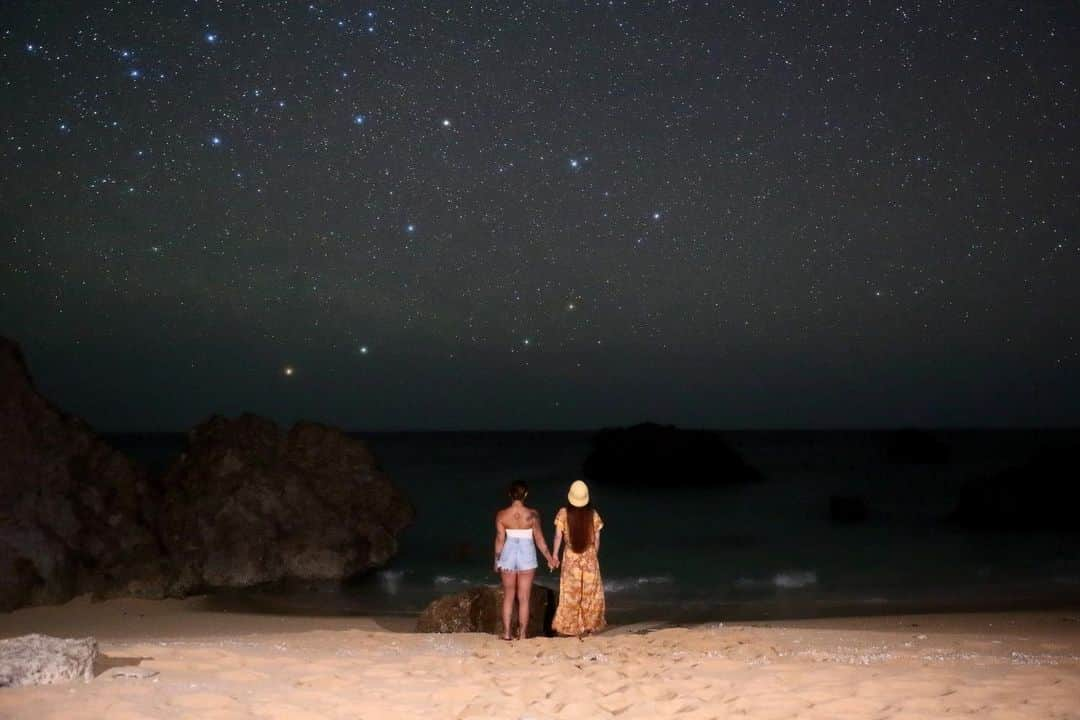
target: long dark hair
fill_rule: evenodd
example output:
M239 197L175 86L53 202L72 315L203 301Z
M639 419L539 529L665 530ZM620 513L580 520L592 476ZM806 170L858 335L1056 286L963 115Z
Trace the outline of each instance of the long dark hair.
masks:
M576 553L582 553L592 545L594 534L594 509L591 502L581 507L569 506L567 510L568 539L571 549Z

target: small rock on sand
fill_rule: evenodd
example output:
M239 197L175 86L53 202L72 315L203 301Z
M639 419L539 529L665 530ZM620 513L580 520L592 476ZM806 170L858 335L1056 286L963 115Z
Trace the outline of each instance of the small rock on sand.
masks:
M94 663L98 653L97 641L93 638L67 639L35 634L0 640L0 688L59 683L77 679L92 680Z

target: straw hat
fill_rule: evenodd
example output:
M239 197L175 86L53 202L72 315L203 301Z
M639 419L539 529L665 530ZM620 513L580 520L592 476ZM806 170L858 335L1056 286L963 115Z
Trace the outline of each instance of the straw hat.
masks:
M568 493L568 499L571 505L575 507L583 507L589 503L589 489L585 482L576 479L572 484Z

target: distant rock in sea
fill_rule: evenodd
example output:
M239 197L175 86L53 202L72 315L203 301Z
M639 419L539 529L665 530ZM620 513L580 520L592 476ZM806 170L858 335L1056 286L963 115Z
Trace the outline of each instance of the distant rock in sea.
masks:
M190 431L188 450L167 470L161 481L160 534L176 576L170 593L183 594L214 587L237 587L284 580L325 580L349 577L385 563L397 550L396 536L413 520L413 508L382 471L367 445L334 428L312 423L299 423L284 433L271 421L249 414L233 419L213 417Z
M755 481L761 478L760 473L748 465L718 431L680 429L674 426L645 423L625 428L610 428L599 431L593 438L591 451L583 465L583 472L587 479L607 483L612 486L627 485L711 487Z
M411 522L414 510L382 471L366 444L336 429L312 423L300 423L285 433L270 421L247 414L236 419L213 417L190 432L188 449L159 479L100 439L84 422L57 409L35 390L17 344L0 337L0 612L30 605L62 603L79 594L146 596L182 595L218 586L234 587L281 580L344 579L385 563L397 550L396 535Z
M951 458L951 448L930 432L912 428L907 428L893 432L887 446L886 453L888 461L893 464L904 465L942 465L948 463Z
M994 475L974 479L965 484L954 512L948 517L951 522L964 527L982 530L1011 531L1043 530L1080 531L1080 485L1077 481L1077 454L1063 450L1048 450L1040 453L1025 464Z
M441 597L429 604L417 620L417 632L441 633L476 632L503 635L501 610L504 594L501 586L479 586L456 594ZM555 591L539 585L534 585L530 595L530 616L527 631L529 637L552 635L551 625L556 605ZM517 638L518 630L516 603L512 620L511 635Z
M155 511L152 487L146 474L138 465L100 439L84 422L59 410L36 391L19 348L13 341L0 337L0 612L27 605L61 603L80 593L158 595L162 594L162 554L153 526Z

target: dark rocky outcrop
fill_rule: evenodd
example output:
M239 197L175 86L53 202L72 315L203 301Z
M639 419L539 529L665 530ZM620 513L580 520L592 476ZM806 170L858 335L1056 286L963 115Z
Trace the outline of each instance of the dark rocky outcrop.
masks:
M708 430L683 430L673 426L645 423L625 428L611 428L602 430L593 437L591 451L583 465L583 472L588 480L620 485L679 486L716 486L741 483L760 479L760 474L744 462L740 455L728 445L722 433Z
M867 510L864 497L855 495L834 495L829 497L830 520L833 524L840 525L858 524L864 522L867 517Z
M0 688L60 683L75 680L89 681L93 679L94 663L98 656L98 647L95 638L67 639L35 634L0 640Z
M504 594L501 586L481 586L453 595L438 598L427 606L417 620L417 631L439 633L474 632L503 635L501 611ZM551 625L556 605L556 595L553 590L534 584L530 596L530 616L527 631L527 637L552 635ZM518 626L516 603L510 635L517 637Z
M55 408L35 390L18 346L12 341L0 337L0 611L27 605L63 602L84 592L160 595L162 591L161 551L153 529L153 493L146 474L131 460L102 441L84 422Z
M956 507L949 519L952 523L972 529L1009 531L1022 530L1051 530L1080 531L1080 483L1076 468L1076 453L1058 449L1040 453L1025 464L994 475L974 479L965 484Z
M79 594L148 596L181 595L218 586L234 587L281 580L339 580L384 563L397 549L396 536L412 519L413 511L403 495L385 476L365 444L337 430L312 423L300 423L285 433L270 421L248 415L236 419L212 418L190 432L188 450L158 479L95 435L83 421L59 411L35 391L17 344L0 337L0 612L28 605L61 603Z
M285 580L329 580L352 576L385 563L397 550L396 535L412 521L413 511L406 499L381 470L366 445L336 429L313 423L300 423L284 433L272 422L250 414L233 419L214 417L189 432L189 448L164 475L160 523L161 538L177 576L170 592L183 594L210 587L235 587Z
M951 448L932 433L922 430L910 428L895 431L891 434L886 449L886 458L890 463L900 465L940 465L947 464L951 458Z

